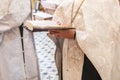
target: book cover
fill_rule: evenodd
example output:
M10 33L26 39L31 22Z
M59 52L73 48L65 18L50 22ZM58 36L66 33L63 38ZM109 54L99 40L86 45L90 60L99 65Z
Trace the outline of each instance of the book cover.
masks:
M47 20L41 20L39 21L35 20L37 21L27 20L24 24L25 27L31 31L42 31L55 30L63 30L70 29L74 29L74 28L70 26L72 25L58 25L55 21Z

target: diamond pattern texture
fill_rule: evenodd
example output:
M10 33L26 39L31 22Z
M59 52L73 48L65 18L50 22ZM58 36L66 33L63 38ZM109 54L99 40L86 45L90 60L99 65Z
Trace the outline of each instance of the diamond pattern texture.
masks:
M39 63L40 69L39 67L40 71L40 74L41 80L58 80L58 74L57 69L55 63L54 57L55 49L55 45L52 40L51 41L47 35L47 32L35 32L34 35L35 44L37 56L38 56Z

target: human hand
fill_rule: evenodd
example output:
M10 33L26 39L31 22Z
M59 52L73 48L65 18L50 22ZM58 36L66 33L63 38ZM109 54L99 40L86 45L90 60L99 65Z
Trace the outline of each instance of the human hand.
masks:
M55 37L59 38L63 38L74 39L76 31L75 33L75 29L69 29L67 30L49 30L49 34L53 35Z

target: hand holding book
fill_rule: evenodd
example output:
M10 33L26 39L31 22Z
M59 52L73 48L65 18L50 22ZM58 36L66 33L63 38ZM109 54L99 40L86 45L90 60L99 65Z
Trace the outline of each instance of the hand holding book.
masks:
M26 26L28 30L29 28L29 30L34 32L39 31L49 31L49 33L47 34L53 35L55 37L59 38L63 38L74 39L75 35L75 28L72 28L72 26L68 24L60 24L55 22L55 21L46 20L42 20L40 21L26 21L24 24L24 26Z

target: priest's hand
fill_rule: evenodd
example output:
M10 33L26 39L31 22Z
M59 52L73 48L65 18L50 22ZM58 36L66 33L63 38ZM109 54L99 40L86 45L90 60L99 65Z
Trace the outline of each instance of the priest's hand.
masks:
M54 37L61 38L74 39L75 37L75 33L76 35L75 29L69 29L67 30L49 30L49 34L53 35Z

